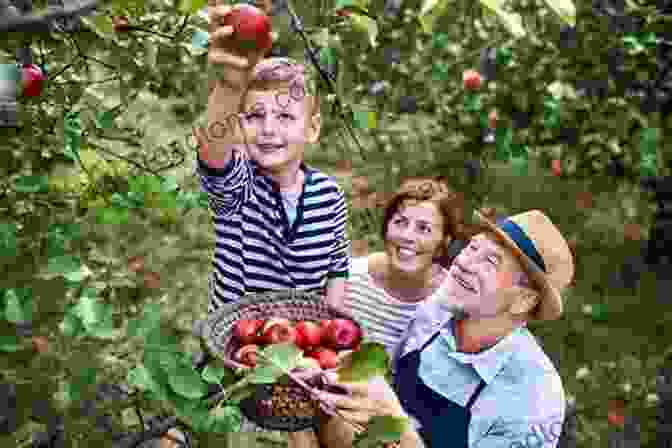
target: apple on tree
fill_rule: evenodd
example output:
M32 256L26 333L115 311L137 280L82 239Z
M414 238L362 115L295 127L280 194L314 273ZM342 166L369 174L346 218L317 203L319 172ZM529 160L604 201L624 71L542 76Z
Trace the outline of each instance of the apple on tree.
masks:
M27 64L22 67L22 92L23 96L32 97L36 97L40 95L43 89L43 85L46 78L40 68L34 64Z
M234 37L241 49L246 50L266 50L270 49L272 45L271 24L269 17L260 9L254 6L245 4L234 5L230 14L224 16L223 25L228 26L232 26L234 30Z
M463 72L463 86L465 90L472 91L478 90L481 86L482 80L480 73L472 69Z

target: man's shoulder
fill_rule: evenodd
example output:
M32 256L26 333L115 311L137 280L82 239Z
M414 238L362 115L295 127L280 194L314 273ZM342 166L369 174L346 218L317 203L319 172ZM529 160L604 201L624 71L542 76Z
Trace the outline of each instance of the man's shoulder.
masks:
M546 401L556 401L564 403L564 391L560 374L539 342L528 329L521 329L516 336L515 342L512 346L511 358L503 370L502 375L513 387L518 388L531 396L537 396Z

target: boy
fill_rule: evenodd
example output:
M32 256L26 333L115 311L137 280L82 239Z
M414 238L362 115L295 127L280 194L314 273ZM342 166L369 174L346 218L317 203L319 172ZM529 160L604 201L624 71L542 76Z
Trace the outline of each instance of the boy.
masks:
M232 7L215 2L209 5L210 30L209 63L221 67L221 78L211 83L207 114L209 128L194 130L199 147L196 171L202 187L208 194L217 237L210 283L209 313L216 311L222 304L238 301L244 294L272 290L299 289L313 291L325 290L325 298L330 305L342 309L350 262L349 243L345 233L347 213L343 191L332 178L303 164L304 146L318 142L321 123L318 97L312 92L308 92L305 67L290 60L278 58L262 59L267 50L241 57L232 38L233 28L220 24Z

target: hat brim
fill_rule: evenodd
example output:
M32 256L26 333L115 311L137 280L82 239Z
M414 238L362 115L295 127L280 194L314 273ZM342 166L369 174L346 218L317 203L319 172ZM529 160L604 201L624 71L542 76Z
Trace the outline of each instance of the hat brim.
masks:
M540 294L538 311L534 314L533 319L541 321L556 320L561 316L563 311L562 298L559 290L552 285L544 273L517 245L511 238L494 223L485 217L480 212L475 211L476 216L493 234L497 236L500 240L514 255L521 263L521 264Z

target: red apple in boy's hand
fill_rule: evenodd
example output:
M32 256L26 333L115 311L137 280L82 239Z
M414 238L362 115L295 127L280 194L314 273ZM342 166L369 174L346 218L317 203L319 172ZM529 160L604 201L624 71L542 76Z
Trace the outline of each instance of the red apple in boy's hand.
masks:
M257 359L258 346L253 344L249 344L240 348L234 355L234 360L242 364L246 365L250 367L255 367Z
M274 324L264 332L262 338L266 344L292 343L295 343L296 339L296 331L291 325L287 324Z
M238 340L243 344L252 344L257 342L257 334L263 323L263 320L253 319L244 319L237 321L235 328L235 335Z
M223 26L232 26L234 29L234 37L242 49L257 50L265 50L271 47L272 43L270 19L263 11L253 5L242 4L233 7L231 13L225 16L223 22Z
M322 336L322 331L319 325L310 321L302 321L295 326L296 334L296 344L301 348L306 349L310 347L315 347L320 344Z
M463 74L463 86L465 90L472 91L479 89L482 81L480 73L474 70L466 70Z
M23 65L22 72L22 92L23 96L31 97L35 97L41 94L45 77L41 69L37 66L33 64Z
M358 345L362 337L361 331L354 322L347 319L334 319L327 326L323 334L323 342L329 347L337 350L352 349Z
M320 347L307 353L306 356L317 360L319 364L322 369L330 369L335 368L338 364L338 356L336 352L328 348Z

